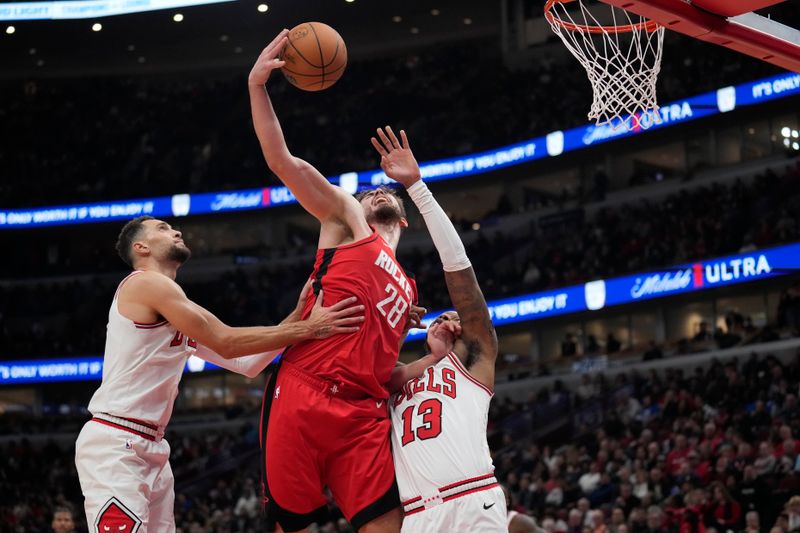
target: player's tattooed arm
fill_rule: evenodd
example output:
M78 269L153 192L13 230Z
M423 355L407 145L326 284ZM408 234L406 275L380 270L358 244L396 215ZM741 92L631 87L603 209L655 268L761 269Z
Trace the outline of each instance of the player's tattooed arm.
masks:
M459 316L462 330L461 338L463 342L466 353L458 354L465 359L465 366L479 379L485 384L493 387L494 379L494 369L498 351L497 337L488 308L472 267L452 272L445 272L445 278L451 300L455 309Z
M388 125L384 130L379 128L377 132L379 139L371 138L372 145L381 156L381 167L390 178L405 186L410 197L420 211L440 257L452 302L461 319L462 337L466 347L461 350L467 353L457 353L477 378L490 388L494 385L494 366L497 355L497 340L489 312L462 242L458 233L447 215L421 180L421 175L405 132L401 130L399 140Z

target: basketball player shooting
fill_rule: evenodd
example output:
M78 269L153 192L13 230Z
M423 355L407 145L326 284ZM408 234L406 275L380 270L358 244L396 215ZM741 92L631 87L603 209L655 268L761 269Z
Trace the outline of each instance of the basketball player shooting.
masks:
M92 532L174 532L174 478L168 461L170 448L163 436L171 415L180 380L188 358L194 354L217 365L251 377L259 374L283 347L307 339L356 332L363 319L363 307L354 304L355 298L346 299L328 308L323 308L321 293L306 321L299 320L301 305L305 305L311 286L307 284L295 311L277 327L228 327L210 312L189 300L175 280L177 270L191 255L180 232L165 222L145 216L130 221L122 229L116 246L121 258L135 270L119 284L110 308L101 384L87 407L94 417L82 427L76 443L76 466L85 500L87 523Z
M365 322L354 336L300 342L286 351L265 393L262 426L264 494L268 514L287 531L298 531L326 519L327 509L324 487L328 487L347 520L360 532L398 532L402 518L389 441L390 427L386 403L389 396L387 388L405 332L419 318L410 314L418 296L415 284L396 261L395 252L403 228L407 227L403 205L390 189L376 189L356 198L326 180L312 165L290 153L265 85L273 70L285 64L278 57L288 41L285 29L260 54L249 75L249 89L254 127L269 169L289 188L302 206L320 222L320 237L312 277L314 294L324 289L325 302L339 301L354 296L365 306ZM303 316L310 311L314 298L309 296Z
M400 131L400 141L389 127L378 130L378 138L372 138L372 144L381 156L381 167L388 177L403 185L421 213L441 259L448 289L455 311L442 313L427 329L426 348L439 361L404 384L391 400L392 442L398 484L405 515L402 532L439 531L499 532L508 530L505 497L493 473L494 469L486 437L489 404L493 394L497 341L489 311L458 233L421 178L421 174L404 131Z

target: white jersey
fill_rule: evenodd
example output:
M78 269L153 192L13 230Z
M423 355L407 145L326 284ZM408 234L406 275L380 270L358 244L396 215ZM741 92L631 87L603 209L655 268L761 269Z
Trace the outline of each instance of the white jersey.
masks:
M445 500L453 498L461 487L465 489L484 484L492 475L494 469L486 437L489 405L493 392L469 374L455 354L450 353L435 365L427 368L421 377L409 381L391 400L392 434L393 455L401 501L407 502L419 497L441 496ZM464 483L474 480L478 483ZM450 487L447 491L439 490Z
M88 408L93 415L101 413L156 425L163 431L171 416L181 377L188 359L196 349L196 342L180 333L165 320L149 324L137 323L121 315L118 308L118 297L120 289L127 280L142 272L134 271L120 283L110 308L101 385L90 401Z

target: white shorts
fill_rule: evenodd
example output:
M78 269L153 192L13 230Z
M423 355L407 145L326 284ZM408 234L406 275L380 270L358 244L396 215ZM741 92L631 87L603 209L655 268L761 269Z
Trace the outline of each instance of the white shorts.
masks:
M76 442L76 466L85 502L88 530L93 533L148 533L170 533L176 530L174 518L174 478L169 462L170 447L166 440L153 441L133 433L90 420L83 427Z
M452 532L507 533L508 525L505 497L500 487L494 487L487 490L465 495L418 512L404 518L401 533L445 533Z

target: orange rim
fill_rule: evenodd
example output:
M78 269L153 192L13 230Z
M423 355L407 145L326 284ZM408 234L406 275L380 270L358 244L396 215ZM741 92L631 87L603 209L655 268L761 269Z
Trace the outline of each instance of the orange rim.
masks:
M602 33L628 33L636 30L641 31L654 32L660 27L655 21L644 21L637 24L633 24L616 26L603 26L585 25L577 24L560 19L551 11L554 4L566 4L578 0L547 0L544 7L544 13L545 17L551 24L555 24L571 31L580 31L597 34Z

